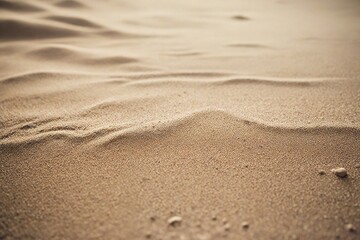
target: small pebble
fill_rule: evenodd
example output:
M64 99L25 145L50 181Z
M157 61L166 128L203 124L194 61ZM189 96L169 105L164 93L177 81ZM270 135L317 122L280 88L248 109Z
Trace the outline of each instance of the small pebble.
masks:
M174 216L170 218L169 217L168 222L169 226L176 227L176 226L180 226L182 221L182 218L179 216Z
M228 223L224 225L224 230L226 231L230 231L231 225Z
M330 170L338 177L343 178L347 177L348 173L347 175L347 172L345 168L337 168Z
M360 164L356 164L355 167L356 168L360 168Z
M216 222L217 218L216 216L212 216L211 220L212 219L214 222L215 220Z
M151 233L146 233L145 238L150 239L152 237Z
M243 230L244 229L248 229L250 225L249 224L248 222L243 222L242 225Z
M318 174L321 175L325 175L327 173L323 170L319 170Z
M355 227L351 224L346 224L345 227L349 232L356 232L356 231Z

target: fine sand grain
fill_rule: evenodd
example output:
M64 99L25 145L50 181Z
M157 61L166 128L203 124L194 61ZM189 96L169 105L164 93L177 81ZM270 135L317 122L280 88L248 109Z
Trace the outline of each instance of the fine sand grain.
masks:
M82 0L0 0L0 239L196 239L360 239L360 14L360 2L356 0L296 0L292 1L266 0L227 1L161 0L103 0L86 1Z

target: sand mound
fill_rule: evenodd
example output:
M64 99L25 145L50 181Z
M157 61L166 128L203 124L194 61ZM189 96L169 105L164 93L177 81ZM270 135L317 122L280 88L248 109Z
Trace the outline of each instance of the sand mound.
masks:
M203 131L208 132L213 134L218 131L221 131L225 128L232 129L231 134L236 134L255 131L259 131L305 133L325 133L332 134L336 133L343 134L349 133L355 136L360 136L360 128L326 126L317 127L295 128L281 125L269 125L268 123L255 120L251 120L232 115L224 111L218 110L205 109L192 112L187 115L178 117L159 124L158 121L149 122L142 125L118 130L93 142L103 145L103 144L116 146L120 144L118 140L122 141L125 138L133 138L138 139L139 137L146 139L148 136L158 138L164 135L170 135L178 133L185 133L185 134L201 132L203 135Z

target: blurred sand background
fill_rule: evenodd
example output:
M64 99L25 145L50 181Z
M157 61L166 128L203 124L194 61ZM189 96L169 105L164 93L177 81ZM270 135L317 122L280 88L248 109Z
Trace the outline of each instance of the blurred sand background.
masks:
M173 0L92 0L20 1L0 0L0 239L263 239L359 239L360 219L360 2L356 0L227 0ZM349 175L345 178L338 178L330 170L337 167L344 167ZM176 222L167 222L174 216L178 217Z

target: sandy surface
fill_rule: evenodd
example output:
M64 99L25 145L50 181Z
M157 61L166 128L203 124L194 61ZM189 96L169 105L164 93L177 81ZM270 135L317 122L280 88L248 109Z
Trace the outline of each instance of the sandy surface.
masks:
M360 239L360 2L356 0L230 1L162 0L103 1L57 0L12 1L0 0L0 239L192 239L196 240L219 239ZM331 170L338 167L346 168L348 177L338 178Z

